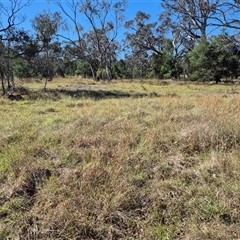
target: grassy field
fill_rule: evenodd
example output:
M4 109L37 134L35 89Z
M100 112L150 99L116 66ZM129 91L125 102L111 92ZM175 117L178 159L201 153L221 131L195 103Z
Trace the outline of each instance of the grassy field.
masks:
M182 239L186 240L209 239L240 239L240 89L231 85L209 85L169 81L114 81L110 83L79 79L57 79L48 84L48 92L42 91L43 83L20 83L30 91L19 101L11 101L5 97L0 98L0 109L1 115L0 132L0 239L37 239L41 240L50 239L108 239L148 239Z

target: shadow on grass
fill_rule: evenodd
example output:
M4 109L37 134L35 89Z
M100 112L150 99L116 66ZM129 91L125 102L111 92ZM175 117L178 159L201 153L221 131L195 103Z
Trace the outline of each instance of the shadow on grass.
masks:
M116 90L99 90L79 89L74 90L66 89L49 89L46 91L41 90L31 94L30 98L33 99L48 99L57 100L61 99L62 96L67 96L78 99L79 98L90 98L96 100L106 99L113 98L130 98L128 97L135 98L139 98L149 96L157 96L157 94L155 93L148 93L150 94L144 93L140 93L136 92L132 93Z

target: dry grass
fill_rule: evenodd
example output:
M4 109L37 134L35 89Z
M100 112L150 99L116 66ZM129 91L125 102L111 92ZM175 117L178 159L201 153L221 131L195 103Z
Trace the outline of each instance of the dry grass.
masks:
M240 156L239 148L240 140L240 98L237 90L233 93L230 86L185 85L168 82L162 85L158 82L131 82L125 81L109 83L97 83L103 86L101 96L96 99L94 94L99 94L96 89L88 95L92 88L87 90L85 97L81 94L57 91L57 85L65 86L65 82L58 82L49 84L50 90L46 93L38 91L19 102L1 99L0 173L0 239L227 239L240 239L240 166L239 162ZM91 83L75 80L66 85L77 84L93 85Z

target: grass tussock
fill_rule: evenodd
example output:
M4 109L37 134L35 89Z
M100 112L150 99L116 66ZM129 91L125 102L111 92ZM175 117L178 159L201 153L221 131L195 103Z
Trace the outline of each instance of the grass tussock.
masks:
M104 83L101 97L97 98L90 94L83 96L75 89L73 93L68 89L64 91L54 87L46 93L34 90L38 97L32 97L31 92L20 101L11 101L1 98L0 147L0 239L227 239L240 239L240 166L239 161L240 127L239 123L240 111L240 98L238 94L230 94L228 86L185 85L168 82L163 84L144 82L123 82ZM108 95L109 92L120 92L125 96Z

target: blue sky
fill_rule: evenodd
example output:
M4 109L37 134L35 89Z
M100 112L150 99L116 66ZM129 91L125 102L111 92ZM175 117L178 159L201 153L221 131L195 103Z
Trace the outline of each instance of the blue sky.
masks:
M127 20L133 19L138 11L142 11L151 14L152 18L153 21L157 21L159 13L160 13L160 0L128 0L128 5L125 13ZM33 19L37 14L42 12L45 8L45 10L49 10L53 12L59 11L59 9L55 4L51 3L47 3L47 1L45 0L37 0L39 1L35 1L28 7L24 8L21 12L21 14L25 14L27 16L27 20L20 27L24 28L27 30L31 30L31 19Z

